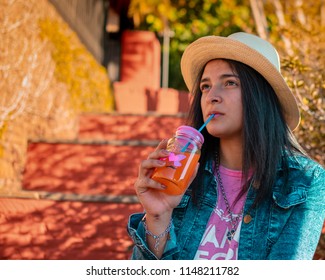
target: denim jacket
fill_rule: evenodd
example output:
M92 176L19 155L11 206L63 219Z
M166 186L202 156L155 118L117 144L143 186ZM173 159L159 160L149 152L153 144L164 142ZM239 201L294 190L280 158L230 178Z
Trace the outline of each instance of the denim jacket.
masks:
M283 191L280 186L284 184L283 169L278 168L276 182L273 187L272 196L255 207L251 207L257 192L254 187L250 187L247 194L239 240L238 260L292 259L312 259L318 243L325 216L325 173L324 168L315 162L303 156L288 157L289 171L287 188ZM178 206L173 211L173 222L169 239L166 244L162 258L168 260L189 260L194 258L209 219L217 200L217 184L212 167L212 161L206 163L202 195L197 198L197 203L193 203L191 195L191 187L187 190ZM149 250L145 241L145 233L142 221L143 213L137 213L130 216L128 224L128 232L135 245L133 249L132 259L156 259L155 255Z

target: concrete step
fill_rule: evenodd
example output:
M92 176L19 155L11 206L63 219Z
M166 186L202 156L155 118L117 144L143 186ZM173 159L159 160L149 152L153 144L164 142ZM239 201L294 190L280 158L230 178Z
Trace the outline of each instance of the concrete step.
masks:
M140 115L110 114L85 114L80 117L80 128L79 139L68 142L64 141L44 142L31 142L28 147L26 165L23 175L23 190L37 192L38 197L56 199L94 201L98 200L115 201L117 196L119 201L123 200L122 196L135 196L133 186L141 160L145 159L154 149L161 139L171 137L179 125L184 124L185 120L184 116L156 115L152 114Z
M141 160L145 159L150 152L154 150L154 147L146 146L123 146L84 144L70 144L30 143L28 147L27 158L27 162L23 176L23 189L29 191L38 191L57 192L74 194L95 195L135 195L133 185L137 176L138 168Z
M79 127L80 125L79 134L79 140L85 140L90 139L94 141L99 139L104 140L159 140L171 137L174 133L177 127L185 123L185 115L165 115L149 114L143 115L121 114L84 114L80 116Z
M161 139L171 137L178 126L185 123L184 116L132 115L111 114L107 115L88 115L80 116L80 129L79 138L73 141L32 142L28 145L26 166L23 175L21 196L29 199L12 198L0 198L0 259L75 259L124 260L130 258L132 242L127 233L126 228L129 215L133 213L142 211L142 207L136 199L133 185L136 178L140 161L147 157Z
M46 200L0 198L0 259L7 259L11 260L18 259L47 259L52 260L61 259L98 259L121 260L130 258L132 243L126 232L126 227L128 216L132 213L142 211L141 205L137 204L98 203L82 202L70 202L66 201L62 202Z

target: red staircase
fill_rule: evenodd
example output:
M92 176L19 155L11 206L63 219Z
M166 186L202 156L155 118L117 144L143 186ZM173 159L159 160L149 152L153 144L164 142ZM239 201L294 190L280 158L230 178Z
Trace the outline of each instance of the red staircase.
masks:
M142 211L141 205L137 201L133 187L140 161L146 157L162 139L170 137L178 126L186 121L182 116L144 115L133 115L112 114L108 115L84 115L80 117L80 132L77 141L49 142L34 142L29 144L28 149L26 167L24 172L22 194L20 198L0 198L0 259L129 259L131 251L132 243L127 234L126 228L128 217L131 213Z
M129 259L131 253L132 243L127 234L126 228L128 217L131 213L142 211L142 207L137 201L133 187L140 161L145 158L163 138L169 138L178 126L184 123L185 119L181 116L114 114L108 115L84 115L80 117L80 130L78 139L74 141L38 142L30 143L28 147L27 160L22 183L23 188L20 196L7 198L0 198L0 259L37 259L60 260L72 259L117 260ZM324 238L319 243L319 249L313 259L324 259Z

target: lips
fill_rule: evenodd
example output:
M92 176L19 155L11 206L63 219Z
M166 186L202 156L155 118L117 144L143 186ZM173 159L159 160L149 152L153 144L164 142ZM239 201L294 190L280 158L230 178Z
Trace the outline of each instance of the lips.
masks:
M214 118L216 118L225 114L215 111L211 111L213 112L209 112L208 117L213 114L214 114Z

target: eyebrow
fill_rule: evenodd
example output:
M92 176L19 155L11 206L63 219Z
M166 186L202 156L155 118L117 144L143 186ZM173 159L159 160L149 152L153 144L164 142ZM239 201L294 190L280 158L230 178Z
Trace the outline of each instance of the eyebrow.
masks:
M235 78L239 79L239 76L234 74L223 74L219 77L222 79L231 77L235 77ZM210 81L210 78L205 78L201 79L200 83L206 82Z

